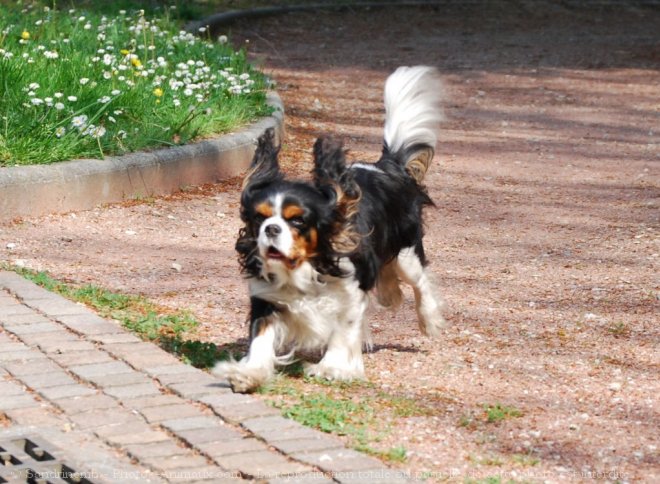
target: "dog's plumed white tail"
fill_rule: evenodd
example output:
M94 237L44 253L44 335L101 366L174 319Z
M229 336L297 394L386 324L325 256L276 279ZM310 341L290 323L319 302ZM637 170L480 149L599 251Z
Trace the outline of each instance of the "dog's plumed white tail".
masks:
M436 69L428 66L416 66L412 67L399 67L386 81L384 98L386 113L384 131L385 151L398 154L412 176L421 183L433 156L437 140L437 134L440 122L444 119L441 104L443 96L443 87Z

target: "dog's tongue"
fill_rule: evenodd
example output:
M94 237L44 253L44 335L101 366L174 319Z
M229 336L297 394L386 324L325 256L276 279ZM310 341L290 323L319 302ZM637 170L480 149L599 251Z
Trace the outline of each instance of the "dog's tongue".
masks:
M267 255L269 258L276 259L283 259L285 258L283 254L277 249L276 248L272 246L268 248Z

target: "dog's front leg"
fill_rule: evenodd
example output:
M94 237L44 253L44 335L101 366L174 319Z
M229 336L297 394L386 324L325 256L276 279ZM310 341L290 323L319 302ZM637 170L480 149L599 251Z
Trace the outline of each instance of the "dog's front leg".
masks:
M247 355L239 361L221 362L215 365L213 373L228 380L234 392L244 393L253 391L270 379L274 375L278 341L277 328L279 321L278 315L274 307L270 304L257 298L251 298L250 348Z
M362 291L356 288L350 299L343 302L348 308L334 325L334 329L329 339L326 352L319 363L306 366L305 371L307 375L320 377L330 380L341 380L348 381L365 379L362 351L364 331L365 315L368 305L368 296Z

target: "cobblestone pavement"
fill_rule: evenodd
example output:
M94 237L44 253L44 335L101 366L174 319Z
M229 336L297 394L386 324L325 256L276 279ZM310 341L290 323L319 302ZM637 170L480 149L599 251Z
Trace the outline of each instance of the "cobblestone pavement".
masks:
M47 291L11 272L0 272L0 465L0 482L10 482L23 472L20 482L25 482L30 473L40 473L51 482L74 482L57 479L75 471L92 482L243 482L247 480L276 483L293 482L404 482L405 478L374 459L344 447L340 441L280 416L278 411L247 395L233 394L224 381L185 364L151 343L145 342L126 331L116 322L101 318L85 307Z

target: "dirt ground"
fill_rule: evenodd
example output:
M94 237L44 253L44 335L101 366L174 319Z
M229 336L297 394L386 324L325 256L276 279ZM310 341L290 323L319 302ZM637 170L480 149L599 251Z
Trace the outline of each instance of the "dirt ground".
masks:
M376 160L380 150L383 117L382 88L386 76L399 65L426 64L438 66L446 82L446 121L427 185L437 207L428 211L426 245L441 290L448 303L448 328L440 339L430 340L419 335L410 294L397 314L374 308L370 319L376 348L366 357L367 377L383 389L424 402L435 410L431 414L394 420L388 440L407 449L408 461L396 465L432 482L501 477L502 482L659 482L660 300L658 229L660 210L660 9L655 2L626 2L624 7L612 7L618 2L566 2L450 2L439 8L412 8L289 15L233 26L234 42L247 45L252 56L275 79L287 111L283 164L290 173L303 176L309 169L311 145L319 132L343 136L352 160ZM189 308L204 322L200 337L220 344L245 341L247 298L232 246L238 230L238 180L207 189L130 206L102 207L92 211L44 217L0 227L0 257L75 282L89 282L120 291L143 294L168 307ZM518 409L523 415L492 424L485 421L483 406L498 404Z

